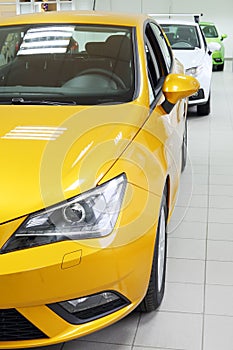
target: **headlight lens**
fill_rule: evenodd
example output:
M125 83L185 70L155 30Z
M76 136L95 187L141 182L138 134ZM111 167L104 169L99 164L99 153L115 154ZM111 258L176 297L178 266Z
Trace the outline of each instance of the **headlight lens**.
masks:
M196 77L202 72L203 68L203 67L201 64L200 66L194 67L192 67L186 70L186 74L191 76Z
M31 214L23 223L1 249L1 253L5 253L13 251L32 247L69 239L77 240L103 237L111 233L116 223L120 210L125 191L127 181L125 174L123 174L93 189L64 202L36 213Z

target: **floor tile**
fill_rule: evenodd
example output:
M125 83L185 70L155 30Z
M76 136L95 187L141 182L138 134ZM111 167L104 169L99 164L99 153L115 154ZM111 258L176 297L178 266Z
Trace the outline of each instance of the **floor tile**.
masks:
M212 240L216 240L227 241L225 240L233 241L233 224L219 223L209 223L208 226L208 238Z
M167 261L167 274L166 278L168 282L191 283L196 283L200 284L204 283L205 263L204 261L200 260L178 259L172 258L168 258Z
M197 314L162 312L157 312L155 315L151 314L142 315L136 336L135 345L140 346L145 346L176 349L201 350L202 326L202 316Z
M233 208L233 196L210 196L209 199L209 207L211 208L228 209Z
M208 155L200 155L198 156L192 156L191 163L193 165L206 165L208 162Z
M220 315L227 316L232 316L233 318L233 286L210 285L206 285L205 298L205 313L208 314Z
M166 286L164 299L160 308L160 311L173 311L177 312L198 313L203 313L203 304L204 286L200 284L176 283L172 283L166 282Z
M227 185L210 185L209 190L209 195L220 196L233 196L233 186Z
M199 222L204 222L204 224L207 220L207 208L200 208L186 207L182 207L176 206L174 211L173 214L173 219L177 221Z
M232 350L233 338L233 317L206 315L204 323L204 345L203 350Z
M168 239L168 257L171 258L181 258L192 259L205 260L205 240L186 239L174 238L172 238L172 237Z
M181 187L182 189L182 184L186 183L190 184L203 185L207 185L208 183L208 174L206 173L202 174L192 174L192 176L182 176L181 179Z
M134 346L132 350L177 350L173 348L174 349L168 348L170 349L166 348L167 349L163 348L159 347L160 348L156 347L157 348L153 347L147 347L143 346L137 347L139 346Z
M203 184L199 185L194 183L191 185L188 183L184 183L182 186L182 191L185 193L193 195L207 195L208 193L208 185Z
M64 348L61 349L64 350L131 350L131 346L114 344L109 344L93 342L86 341L82 341L76 340L78 341L72 341L65 344Z
M198 174L208 174L209 171L208 166L207 164L203 165L194 164L190 164L185 170L185 173Z
M210 166L212 165L217 166L221 165L226 166L230 164L228 163L232 164L233 158L229 152L226 152L219 155L214 154L210 156Z
M210 169L210 174L221 175L225 176L225 174L232 175L233 175L233 166L228 165L226 166L222 166L212 165ZM232 150L233 148L233 141L232 143Z
M233 185L233 178L231 174L225 175L221 174L223 175L217 174L211 174L210 177L210 184L215 185L223 185L221 184L228 185Z
M191 222L181 221L183 222L176 221L172 219L171 223L169 223L168 229L168 233L169 237L178 238L185 238L200 239L204 239L206 238L207 228L207 224L202 222Z
M224 261L233 261L233 242L229 241L213 241L209 240L207 244L207 260Z
M229 285L233 286L233 262L210 261L207 261L206 270L206 283L209 284Z
M177 199L177 206L199 208L207 208L208 204L208 196L206 195L196 195L192 194L190 195L186 194L181 191L181 192Z
M209 222L220 223L229 223L233 225L233 208L228 209L226 208L222 209L216 208L210 208L209 211Z

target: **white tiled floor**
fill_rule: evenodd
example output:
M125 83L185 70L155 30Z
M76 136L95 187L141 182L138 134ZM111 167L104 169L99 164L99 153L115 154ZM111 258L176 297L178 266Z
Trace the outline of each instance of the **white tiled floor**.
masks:
M212 96L212 111L210 116L198 118L192 110L188 118L189 130L189 163L183 175L179 197L176 209L169 227L168 261L166 291L164 300L159 311L148 314L140 314L136 312L112 326L91 335L75 341L46 348L44 350L170 350L233 350L233 344L233 79L232 64L228 62L225 71L213 73Z

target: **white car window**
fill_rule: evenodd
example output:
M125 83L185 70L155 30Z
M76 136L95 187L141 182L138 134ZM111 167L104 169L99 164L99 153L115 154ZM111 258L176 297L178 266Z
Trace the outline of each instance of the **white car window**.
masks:
M195 25L177 24L162 24L162 26L172 47L172 48L179 49L193 49L196 47L200 48L201 47L200 38L198 34L197 28Z
M161 49L162 53L164 57L165 62L167 66L168 71L169 71L171 67L172 61L171 53L167 44L166 39L165 39L163 34L159 27L154 23L152 23L150 24L154 34L156 37Z

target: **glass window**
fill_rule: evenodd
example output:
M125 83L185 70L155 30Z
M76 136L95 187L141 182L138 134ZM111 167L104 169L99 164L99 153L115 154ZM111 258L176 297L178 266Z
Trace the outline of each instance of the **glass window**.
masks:
M204 34L206 38L218 38L218 34L215 26L213 25L200 25L201 29L202 29Z
M157 60L155 56L149 41L148 40L145 46L145 47L147 62L148 78L149 84L150 104L153 102L161 87L160 88L160 83L161 75L158 64L157 65Z
M157 40L163 55L165 63L166 63L168 71L170 70L172 63L172 58L171 53L163 34L159 27L156 24L152 23L151 22L151 27L155 36L156 36Z
M42 100L46 99L57 101L69 101L80 104L118 103L132 100L135 88L135 75L133 41L133 28L113 26L91 25L59 24L44 25L30 25L6 27L0 27L0 101L19 97L26 100Z
M199 35L198 35L196 26L192 25L170 24L164 24L160 25L162 26L173 49L193 49L196 47L201 48L200 44Z
M147 67L149 83L149 87L150 101L152 105L152 97L154 96L153 102L158 98L162 90L162 86L166 75L169 74L170 68L172 64L172 58L169 47L167 45L166 40L163 35L159 28L155 24L159 31L156 35L150 24L147 24L145 34L145 50L147 61ZM169 52L169 58L165 57L167 53L167 49ZM163 36L158 39L157 36L158 33ZM164 46L164 45L166 45L166 50ZM161 48L164 47L164 49ZM163 53L166 52L166 54Z

